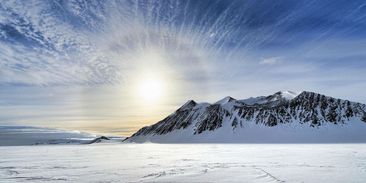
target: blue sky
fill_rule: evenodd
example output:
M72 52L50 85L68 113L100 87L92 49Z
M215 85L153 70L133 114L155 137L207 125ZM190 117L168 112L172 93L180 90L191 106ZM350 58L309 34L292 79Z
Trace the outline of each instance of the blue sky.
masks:
M0 5L0 124L20 124L91 130L125 134L129 134L141 126L153 123L169 114L189 99L212 102L229 95L238 98L271 94L279 90L312 91L350 100L366 103L364 92L366 88L366 5L364 1L327 0L317 1L294 1L214 0L120 1L3 1ZM140 85L155 81L159 83L159 94L153 102L138 94Z

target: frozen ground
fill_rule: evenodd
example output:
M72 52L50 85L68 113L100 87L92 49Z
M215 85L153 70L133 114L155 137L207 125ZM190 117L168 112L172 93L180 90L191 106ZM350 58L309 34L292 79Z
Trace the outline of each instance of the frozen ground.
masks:
M20 146L0 146L0 182L323 182L364 182L366 178L366 144L127 144L118 143L114 144L68 145Z

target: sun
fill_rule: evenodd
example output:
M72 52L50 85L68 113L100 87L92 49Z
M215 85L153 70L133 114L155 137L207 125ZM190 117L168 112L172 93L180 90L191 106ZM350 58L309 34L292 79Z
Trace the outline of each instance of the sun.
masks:
M149 78L141 81L140 80L139 89L139 95L147 102L151 103L155 103L159 101L162 97L164 93L164 85L163 81L157 78Z

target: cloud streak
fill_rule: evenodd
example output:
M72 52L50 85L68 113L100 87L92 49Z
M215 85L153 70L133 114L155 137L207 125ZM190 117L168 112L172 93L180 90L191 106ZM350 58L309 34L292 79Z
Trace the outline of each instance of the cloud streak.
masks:
M192 50L200 50L199 57L209 64L220 61L213 58L219 57L225 60L240 59L240 52L256 52L256 48L267 47L282 47L288 44L300 45L303 41L307 42L330 37L336 35L348 35L347 32L359 30L365 28L362 12L364 5L360 3L329 2L305 1L264 2L260 3L253 1L242 3L238 1L172 1L160 2L138 1L108 1L104 2L92 1L33 1L28 2L6 1L1 4L0 10L1 60L1 83L20 83L33 85L62 84L109 84L120 83L123 77L129 77L125 73L125 67L131 65L135 60L136 53L158 47L162 52L175 52L176 60L188 60L180 57L184 54L194 54ZM342 6L342 11L331 11ZM260 63L276 62L265 60ZM183 50L189 48L188 53ZM364 36L359 32L358 36Z
M145 0L128 1L42 1L32 0L27 2L19 1L5 1L0 4L0 87L1 91L0 106L4 112L0 115L3 122L9 123L33 122L43 118L42 124L46 124L47 119L61 125L67 118L71 121L94 121L102 123L106 121L127 121L128 126L144 123L149 119L157 119L169 113L186 100L193 99L200 101L215 101L223 96L232 95L237 98L268 94L280 90L311 90L360 101L366 101L357 91L366 90L366 73L364 61L366 55L363 49L366 44L366 22L365 3L360 1L260 1L247 1L205 0L201 1L191 0L149 1ZM168 90L164 105L157 115L146 117L147 111L135 113L133 109L140 108L133 95L135 84L149 73L165 79ZM38 103L44 103L52 106L54 113L36 112L48 108ZM55 93L55 90L64 90L65 93L49 98L47 93ZM25 115L10 115L12 110ZM124 101L123 105L114 100ZM22 98L22 93L30 98ZM345 86L358 90L345 89ZM44 96L37 95L43 92ZM56 111L67 111L62 113Z

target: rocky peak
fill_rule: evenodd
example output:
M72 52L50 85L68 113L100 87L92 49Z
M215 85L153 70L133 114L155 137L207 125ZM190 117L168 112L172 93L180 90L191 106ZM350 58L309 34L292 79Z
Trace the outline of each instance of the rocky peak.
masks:
M228 96L226 97L225 97L222 99L216 102L215 104L221 104L221 105L231 102L235 101L237 100L229 96Z
M178 110L179 111L190 109L196 106L198 104L193 100L188 100L185 104L181 106Z
M292 91L278 91L280 92L276 92L275 94L268 96L269 97L279 100L284 99L288 100L292 100L294 98L298 95L300 94Z
M270 95L266 96L262 96L253 98L253 97L247 99L241 100L238 101L240 102L249 105L254 105L267 106L271 107L276 106L282 103L285 103L295 98L300 94L295 92L289 91L280 91Z

